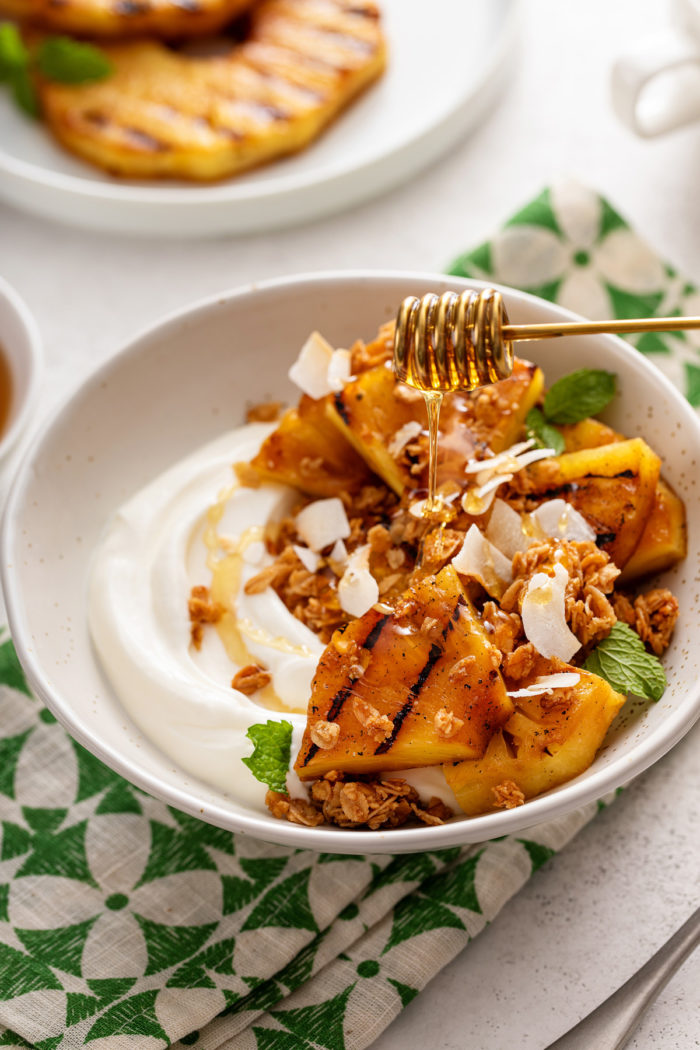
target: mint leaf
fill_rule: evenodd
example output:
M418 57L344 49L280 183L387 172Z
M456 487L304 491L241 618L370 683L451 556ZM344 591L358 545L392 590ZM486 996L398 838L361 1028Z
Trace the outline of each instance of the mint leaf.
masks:
M38 118L40 114L40 105L35 86L27 66L23 66L18 69L9 80L13 97L17 105L30 117Z
M112 70L111 64L104 53L94 46L65 37L47 37L39 46L36 53L36 62L38 70L48 79L67 84L79 84L102 79L108 76Z
M28 53L17 27L10 23L0 24L0 81L8 81L13 79L17 71L25 68L28 60Z
M289 767L291 752L292 724L285 720L279 721L268 720L267 722L250 726L246 735L255 744L252 756L242 758L244 763L258 780L267 785L271 790L287 794L286 775Z
M622 693L629 692L644 698L657 701L661 698L666 687L666 677L662 666L657 657L647 652L643 643L636 632L627 625L619 621L614 624L610 633L589 655L583 666L587 670L605 679L613 688Z
M552 448L558 453L563 453L565 449L564 439L560 432L547 423L540 409L534 408L528 412L525 422L526 434L528 439L533 440L538 448Z
M547 421L562 424L571 424L598 413L612 400L616 391L616 374L601 370L581 369L566 376L556 382L549 390L544 400L543 411Z

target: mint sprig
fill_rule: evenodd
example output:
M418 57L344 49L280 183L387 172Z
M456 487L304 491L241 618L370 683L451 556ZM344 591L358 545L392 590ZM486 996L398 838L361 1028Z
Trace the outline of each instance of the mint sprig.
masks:
M0 27L0 81L9 81L19 68L23 67L28 59L28 52L16 27L10 23L2 23Z
M583 666L587 670L605 679L613 688L622 693L631 693L649 700L658 701L664 693L666 686L666 678L664 670L657 657L647 652L638 634L627 625L618 621L613 626L609 635L597 645L587 658Z
M553 448L557 454L563 453L565 449L565 442L561 433L546 422L543 412L538 408L533 408L528 413L525 421L526 437L534 441L536 446L540 448Z
M0 81L7 84L17 105L30 116L37 117L41 111L33 76L37 71L46 79L62 83L76 85L103 79L111 73L112 67L104 53L94 46L73 40L67 37L46 37L32 52L27 48L17 27L10 23L0 24Z
M599 413L614 397L616 390L616 377L614 373L595 369L581 369L559 379L550 389L543 402L543 412L547 422L559 424L572 424Z
M277 721L270 720L266 722L250 726L246 735L254 744L253 754L241 760L250 769L256 779L265 784L273 791L287 794L286 776L289 766L291 754L292 724L285 720Z
M44 38L37 50L35 58L37 68L46 79L66 84L80 84L103 79L111 73L112 67L105 54L94 46L62 36Z

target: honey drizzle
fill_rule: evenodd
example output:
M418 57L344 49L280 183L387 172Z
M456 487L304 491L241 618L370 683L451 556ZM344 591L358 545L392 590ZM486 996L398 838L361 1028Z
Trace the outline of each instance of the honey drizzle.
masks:
M429 437L429 473L428 496L423 508L423 516L432 517L438 514L441 509L442 501L437 498L437 470L438 436L439 419L443 396L442 391L427 391L423 390L422 393L425 401L428 419Z
M218 501L208 509L203 539L207 550L207 566L211 572L210 597L225 610L214 626L227 654L234 666L234 670L257 662L246 645L246 639L286 652L298 655L311 655L306 647L294 645L283 638L275 638L261 628L256 628L248 619L240 619L236 611L235 599L240 590L244 553L251 545L264 539L264 527L255 525L247 528L233 544L220 534L217 527L222 519L227 500L237 486L233 486L219 495ZM289 713L290 708L281 701L270 682L256 694L255 701L267 709Z

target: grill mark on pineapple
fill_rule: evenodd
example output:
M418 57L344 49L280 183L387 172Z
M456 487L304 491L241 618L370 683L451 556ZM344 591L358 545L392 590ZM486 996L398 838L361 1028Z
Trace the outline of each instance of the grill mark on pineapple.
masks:
M443 654L442 647L433 642L428 659L421 670L419 676L410 688L408 698L393 720L393 728L390 736L375 749L374 754L379 755L386 753L394 744L403 722L412 709L435 664Z
M347 427L350 427L350 418L341 392L339 392L334 395L334 402L336 410Z
M118 0L114 5L114 10L116 14L128 17L145 14L150 10L150 4L144 0Z
M169 145L146 132L140 129L127 126L123 127L124 132L134 145L138 147L145 152L158 153L166 152L170 149Z
M344 704L351 694L354 686L361 676L349 679L348 685L339 690L331 701L325 720L332 723L338 716ZM362 647L371 651L376 644L391 615L387 614L379 619L367 636ZM319 750L317 744L311 743L307 754L302 765L306 766Z
M381 743L374 752L375 755L386 753L393 745L403 722L412 709L435 664L443 654L444 650L439 644L433 643L427 660L409 691L409 697L393 720L393 729L389 738ZM448 633L453 630L461 614L461 608L467 605L461 594L442 632L442 640L444 641Z

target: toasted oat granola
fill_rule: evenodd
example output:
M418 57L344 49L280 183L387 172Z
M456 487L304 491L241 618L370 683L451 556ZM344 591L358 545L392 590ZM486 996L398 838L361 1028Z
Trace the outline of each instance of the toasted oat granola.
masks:
M413 819L431 825L443 824L455 814L438 798L432 798L427 806L421 805L417 791L402 779L386 777L363 780L346 780L342 774L332 772L311 784L309 800L290 799L286 796L269 790L266 796L266 804L274 817L313 826L324 822L346 828L360 828L365 826L371 830L399 826Z
M233 678L231 684L233 688L247 695L252 695L270 683L272 679L270 673L258 664L250 664L240 669Z
M200 650L202 642L204 625L218 623L224 611L221 605L211 600L209 590L206 586L201 585L192 587L188 604L188 611L191 625L190 630L191 640L196 649Z

